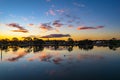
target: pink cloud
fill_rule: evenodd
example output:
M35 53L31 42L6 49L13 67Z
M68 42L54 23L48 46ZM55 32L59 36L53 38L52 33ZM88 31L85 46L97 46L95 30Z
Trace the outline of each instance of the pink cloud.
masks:
M40 24L40 29L41 29L45 31L56 30L47 23L43 23L45 24Z
M17 23L9 23L11 24L6 24L7 26L17 28L17 30L11 30L14 32L21 32L25 33L30 32L28 30L21 26Z
M6 61L14 62L23 57L27 54L25 51L21 51L13 54L16 54L16 56L6 59Z
M55 10L49 10L49 14L53 15L54 17L56 15L54 11Z
M53 56L43 52L41 53L39 55L39 53L32 57L27 59L29 61L37 60L37 59L41 61L49 61Z
M104 28L104 26L91 27L85 26L80 26L76 29L81 30L86 30L97 29Z
M29 24L27 25L29 26L33 26L35 25L31 23Z

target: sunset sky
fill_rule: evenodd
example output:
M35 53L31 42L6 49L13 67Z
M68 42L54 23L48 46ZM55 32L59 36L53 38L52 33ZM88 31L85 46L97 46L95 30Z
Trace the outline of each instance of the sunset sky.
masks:
M20 38L25 37L35 37L43 39L48 39L46 38L55 39L61 39L65 40L69 37L73 38L75 40L90 39L94 40L103 39L110 39L114 37L115 38L120 39L120 0L0 0L0 39L8 38L10 39L14 37Z

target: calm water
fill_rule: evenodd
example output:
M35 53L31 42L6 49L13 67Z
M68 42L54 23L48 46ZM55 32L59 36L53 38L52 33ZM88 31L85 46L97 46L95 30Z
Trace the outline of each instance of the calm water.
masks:
M10 47L6 47L0 51L1 55L0 66L0 80L120 80L120 48L114 49L112 50L107 47L98 47L94 46L93 48L87 49L86 48L84 49L77 47L62 47L64 46L58 47L38 47L40 46L32 47L12 47L8 46Z

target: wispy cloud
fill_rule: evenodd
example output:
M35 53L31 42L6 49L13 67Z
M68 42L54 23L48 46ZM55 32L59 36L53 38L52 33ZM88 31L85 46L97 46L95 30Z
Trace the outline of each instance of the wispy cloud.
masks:
M60 27L64 25L64 24L61 23L60 20L56 20L53 22L53 26L58 27Z
M68 34L52 34L44 36L40 37L42 38L57 38L66 37L70 37L70 35Z
M35 28L38 28L43 31L49 31L56 30L54 31L59 32L59 30L54 27L51 26L53 26L52 22L48 22L50 23L43 23L35 25L34 23L27 24L27 26Z
M55 9L55 5L50 6L52 7L46 12L47 17L49 15L55 16L59 14L60 15L66 12L66 10L64 9Z
M49 14L53 16L57 15L56 14L54 10L49 10Z
M35 25L32 23L26 25L29 26L31 27Z
M40 38L42 36L40 35L31 35L27 36L25 37L25 36L21 38L29 38L29 37L32 38Z
M75 2L72 4L78 7L87 7L83 4L80 4L80 3Z
M21 16L23 17L20 18L24 21L28 21L28 18L26 17Z
M75 26L72 25L68 25L69 28L73 28Z
M43 23L45 24L40 24L40 27L39 28L45 31L56 30L52 27L51 27L49 23Z
M64 14L61 18L66 21L66 24L71 25L75 24L80 25L81 18L79 16L68 14Z
M55 10L51 9L47 11L46 13L47 17L49 15L55 16L56 14Z
M29 31L27 30L12 30L10 31L16 32L20 32L27 33Z
M64 13L66 11L63 9L62 9L55 10L59 13Z
M104 28L104 26L91 27L85 26L80 26L76 29L81 30L86 30L97 29Z
M28 30L16 23L9 23L11 24L7 24L7 26L17 28L19 30L11 30L14 32L20 32L27 33L28 31Z
M67 21L69 23L71 23L75 21L72 19Z

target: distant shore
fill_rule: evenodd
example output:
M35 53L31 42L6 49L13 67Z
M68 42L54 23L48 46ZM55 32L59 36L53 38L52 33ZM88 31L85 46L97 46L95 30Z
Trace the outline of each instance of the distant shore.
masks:
M118 40L114 38L113 38L109 40L87 40L89 39L83 40L75 41L71 38L67 38L69 39L67 41L63 40L44 40L36 38L32 39L33 38L26 38L23 40L22 41L17 39L18 38L13 38L12 40L6 39L0 40L0 46L84 46L88 45L89 47L89 45L94 46L115 46L119 47L120 45L120 40Z

